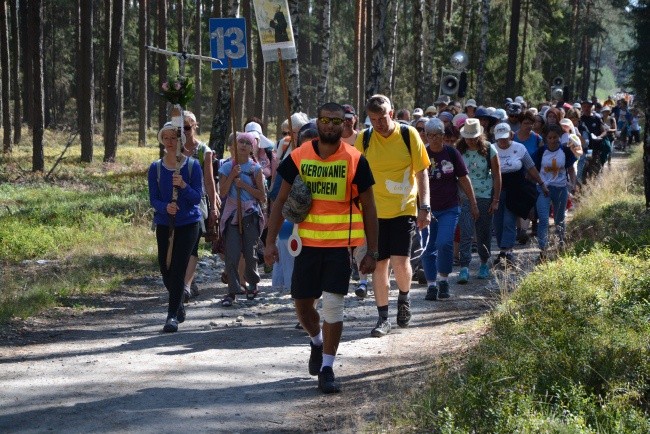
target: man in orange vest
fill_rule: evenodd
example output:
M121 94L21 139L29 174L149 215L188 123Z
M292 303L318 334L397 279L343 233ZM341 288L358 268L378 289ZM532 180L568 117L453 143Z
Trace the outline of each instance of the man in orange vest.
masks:
M312 204L308 214L294 229L294 235L289 238L290 250L297 250L291 285L291 292L299 322L310 336L311 353L308 365L310 375L318 375L319 387L324 393L340 392L340 387L335 378L332 368L342 333L344 298L348 291L351 271L349 252L349 247L360 246L367 240L368 252L359 265L360 272L373 273L378 255L377 244L377 218L372 187L374 180L368 163L359 151L341 140L345 113L344 108L336 103L326 103L318 109L317 127L320 137L297 148L278 167L277 172L283 179L279 194L274 202L269 222L264 256L267 265L278 261L276 239L283 220L282 209L289 196L293 182L298 175L311 192ZM322 296L322 329L319 314L313 303Z

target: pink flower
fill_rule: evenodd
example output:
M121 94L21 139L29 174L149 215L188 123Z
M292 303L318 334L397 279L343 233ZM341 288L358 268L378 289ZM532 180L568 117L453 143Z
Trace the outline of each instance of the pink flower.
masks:
M176 90L180 90L181 86L180 81L179 83L178 81L174 83L174 89Z
M161 86L164 91L168 91L169 89L169 83L167 82L163 82Z

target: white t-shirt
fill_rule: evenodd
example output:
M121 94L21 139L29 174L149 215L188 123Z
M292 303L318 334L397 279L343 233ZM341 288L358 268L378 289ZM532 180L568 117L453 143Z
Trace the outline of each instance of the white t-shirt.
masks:
M542 179L547 186L560 187L567 187L566 159L566 155L564 151L560 146L558 149L554 151L544 149L541 162L540 175Z
M523 144L513 141L507 149L503 149L498 146L495 146L497 151L502 173L509 173L518 171L523 167L527 169L535 165Z

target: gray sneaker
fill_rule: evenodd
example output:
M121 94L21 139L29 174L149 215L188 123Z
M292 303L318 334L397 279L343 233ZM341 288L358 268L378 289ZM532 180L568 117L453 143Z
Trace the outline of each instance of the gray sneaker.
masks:
M388 334L391 330L391 325L389 319L387 319L379 318L377 322L376 327L372 329L371 334L371 336L376 337L382 337Z
M441 299L446 299L450 297L449 288L449 282L447 281L441 281L439 282L438 283L438 298Z

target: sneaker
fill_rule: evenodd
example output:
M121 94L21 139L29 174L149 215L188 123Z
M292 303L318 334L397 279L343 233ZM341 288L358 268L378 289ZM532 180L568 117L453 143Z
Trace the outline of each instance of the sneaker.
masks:
M521 245L525 245L529 242L529 237L525 229L517 229L517 233L516 238L517 242Z
M459 272L457 283L461 284L465 284L468 283L469 277L469 272L468 267L462 267L460 271Z
M505 258L505 262L508 267L516 267L515 260L513 253L509 252L510 253L506 253Z
M182 302L177 312L177 319L178 323L182 323L184 322L186 317L186 313L184 305L183 306Z
M391 325L389 319L387 319L379 318L377 322L376 327L372 329L371 334L371 336L376 337L382 337L388 334L391 330Z
M354 280L359 280L360 277L359 274L358 266L355 260L352 261L352 266L351 279Z
M417 276L417 280L418 284L427 284L427 282L425 274L423 269L420 269L416 272Z
M309 374L314 376L318 375L322 365L323 357L323 345L318 346L314 344L310 341L311 352L308 364Z
M438 283L438 298L441 299L446 299L450 297L449 286L449 282L447 281L441 281L439 282Z
M429 285L427 289L427 293L425 297L425 300L432 301L434 301L438 299L438 288L436 284L435 283L430 285Z
M397 306L397 325L403 328L408 327L412 316L410 309L410 301L406 301L402 302L398 301Z
M167 319L165 324L163 328L163 332L169 333L172 332L177 332L178 328L178 322L176 318L171 317Z
M478 279L488 279L490 274L489 269L488 263L484 263L480 265L480 267L477 276Z
M318 386L323 393L336 393L340 392L340 385L336 382L334 374L332 367L326 366L318 373L318 378L319 382Z
M184 290L183 299L183 303L188 303L190 299L191 296L189 291L188 290Z
M197 284L193 281L192 280L190 287L190 295L193 297L198 297L199 293L199 290Z
M355 295L358 297L364 299L367 295L367 284L365 283L360 283L356 286L355 291Z

